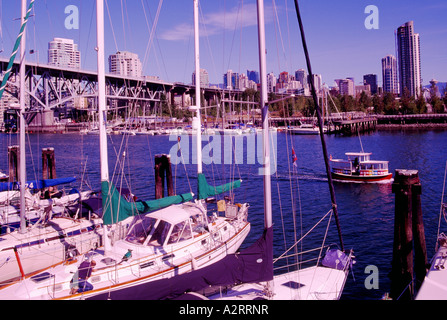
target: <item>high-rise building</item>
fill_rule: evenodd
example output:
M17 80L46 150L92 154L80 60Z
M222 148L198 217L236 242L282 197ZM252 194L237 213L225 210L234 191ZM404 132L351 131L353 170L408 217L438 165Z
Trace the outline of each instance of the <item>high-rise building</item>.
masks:
M223 77L224 83L224 89L230 89L230 90L239 88L239 74L237 73L232 72L232 70L228 70L224 75Z
M247 74L248 80L254 81L256 83L260 83L259 74L259 72L255 71L247 70Z
M303 88L307 88L308 87L307 82L307 75L305 70L304 69L300 69L296 71L295 72L295 80L300 82Z
M48 51L48 64L60 67L80 68L81 62L81 55L78 49L78 45L71 39L55 38L49 42Z
M268 74L267 75L267 89L268 93L275 92L276 92L276 88L277 78L274 73L270 73Z
M340 95L346 95L355 96L355 85L351 77L346 79L337 79L336 81L338 85Z
M319 94L322 88L323 83L322 80L322 76L319 74L313 74L313 81L315 89L317 94ZM311 86L311 79L310 75L307 76L309 87L310 88Z
M421 92L422 79L421 78L420 49L420 43L419 34L414 32L414 28L413 21L410 21L399 27L396 34L397 39L398 63L399 73L400 93L403 94L406 88L411 96L418 96Z
M117 53L109 56L109 72L116 75L135 77L142 77L142 64L137 54L125 51L118 51Z
M397 68L397 62L396 58L392 55L388 55L382 59L382 72L383 88L383 92L387 92L392 93L398 95L399 93L399 86Z
M209 75L206 69L200 69L200 84L201 88L209 87ZM195 85L196 79L195 74L195 70L192 74L192 84Z
M375 74L368 74L363 76L363 84L365 85L369 85L370 87L370 91L373 95L377 93L377 75Z

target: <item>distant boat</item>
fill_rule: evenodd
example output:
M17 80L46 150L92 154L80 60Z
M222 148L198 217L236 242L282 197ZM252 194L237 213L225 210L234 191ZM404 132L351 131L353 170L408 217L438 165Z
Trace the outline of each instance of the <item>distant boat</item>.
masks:
M348 158L347 160L341 159L330 159L331 165L331 174L334 179L347 181L364 182L374 182L392 179L392 173L389 173L388 166L389 161L371 160L370 157L372 153L360 152L349 152L345 154Z
M300 126L296 126L288 128L288 130L291 134L306 135L319 135L320 133L319 127L313 124L301 124ZM326 128L323 128L323 132L326 133Z
M9 177L9 176L4 173L0 171L0 182L4 182L8 181Z

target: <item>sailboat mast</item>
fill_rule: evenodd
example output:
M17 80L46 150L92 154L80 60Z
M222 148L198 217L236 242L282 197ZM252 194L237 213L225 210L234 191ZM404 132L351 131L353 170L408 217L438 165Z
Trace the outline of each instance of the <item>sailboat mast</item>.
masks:
M339 220L337 206L335 196L335 192L331 175L327 149L323 129L323 121L317 95L315 88L312 70L305 35L299 8L298 0L294 0L301 36L302 42L305 55L311 85L311 89L314 102L318 119L318 124L320 131L320 137L322 145L327 177L330 191L332 206L337 227L339 238L341 250L344 251L344 247Z
M97 8L97 57L98 79L98 119L99 123L100 153L101 182L105 181L109 181L108 163L107 140L105 117L106 117L105 76L104 43L104 0L96 0Z
M107 140L106 125L106 105L105 70L105 61L104 57L105 53L104 42L104 0L96 0L97 10L97 57L98 79L98 119L100 147L100 160L101 182L101 189L104 183L108 183L109 179L108 162ZM108 228L104 223L103 228L103 240L105 253L111 250L111 243L108 234ZM102 198L103 212L106 204L106 199L108 199L108 195L104 193L104 189L102 192Z
M265 227L269 229L272 225L272 212L271 189L271 180L270 157L269 125L268 95L267 90L266 58L265 35L264 4L262 0L257 0L258 29L259 54L261 89L261 100L260 102L262 110L263 144L264 170L264 200L265 222Z
M201 102L200 71L200 67L199 34L199 0L194 0L194 30L195 64L195 85L196 107L197 109L196 114L198 126L196 135L197 141L196 145L197 149L197 170L198 174L202 173L202 157L201 134Z
M21 38L20 53L20 114L19 145L20 181L20 233L25 233L26 229L26 223L25 219L26 209L25 202L26 180L26 163L25 132L26 128L25 113L26 108L25 103L25 84L26 70L25 68L26 32L24 27L23 29ZM21 0L21 25L23 26L25 22L26 10L26 4L27 0Z

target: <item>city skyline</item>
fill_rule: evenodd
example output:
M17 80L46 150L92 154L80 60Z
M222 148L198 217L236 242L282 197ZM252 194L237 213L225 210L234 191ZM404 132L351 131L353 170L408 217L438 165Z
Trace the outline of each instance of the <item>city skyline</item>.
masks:
M447 12L447 2L436 0L429 3L414 0L408 1L398 0L388 3L377 1L379 29L368 30L364 25L368 15L364 10L369 3L351 0L336 3L322 0L310 3L301 1L300 7L310 53L313 73L322 75L323 81L329 86L335 85L335 79L354 78L356 85L363 83L363 75L376 74L378 78L378 85L382 87L382 58L388 55L396 56L395 33L398 27L409 21L413 21L416 32L420 34L421 48L421 68L423 85L427 85L432 78L443 82L447 81L447 43L441 40L447 36L447 28L443 20ZM156 76L165 81L190 83L194 65L193 57L192 4L186 1L165 2L158 12L158 3L121 1L108 1L106 6L106 56L122 51L135 52L143 63L143 75ZM256 1L228 1L201 2L201 68L208 70L210 83L222 83L222 75L230 69L238 73L244 73L248 70L258 70L256 23ZM27 61L46 63L48 42L55 38L72 38L78 45L82 55L81 69L96 70L96 23L94 2L77 0L48 1L36 2L33 16L27 29L27 52L33 50L35 54L27 54ZM272 72L277 75L284 71L294 74L299 69L306 69L293 2L277 2L275 7L270 3L266 3L267 72ZM1 3L2 37L1 42L2 57L9 57L20 25L14 18L20 16L20 1L3 1ZM69 4L79 8L79 29L69 30L63 26L68 15L64 11ZM151 26L158 20L156 31L151 33L147 26Z

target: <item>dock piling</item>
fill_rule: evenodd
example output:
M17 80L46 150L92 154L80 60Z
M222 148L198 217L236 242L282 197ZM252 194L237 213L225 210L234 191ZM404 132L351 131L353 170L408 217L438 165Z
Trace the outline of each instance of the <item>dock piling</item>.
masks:
M392 185L392 192L395 193L395 211L394 234L393 255L391 277L391 290L390 295L393 300L412 300L415 292L418 288L425 276L427 260L426 248L420 196L421 194L421 186L417 170L407 170L397 169L395 173L394 183Z
M155 158L155 199L159 199L164 197L165 181L166 176L166 180L167 190L168 196L173 196L174 192L172 180L172 172L171 167L170 156L165 154L160 155L156 155Z

